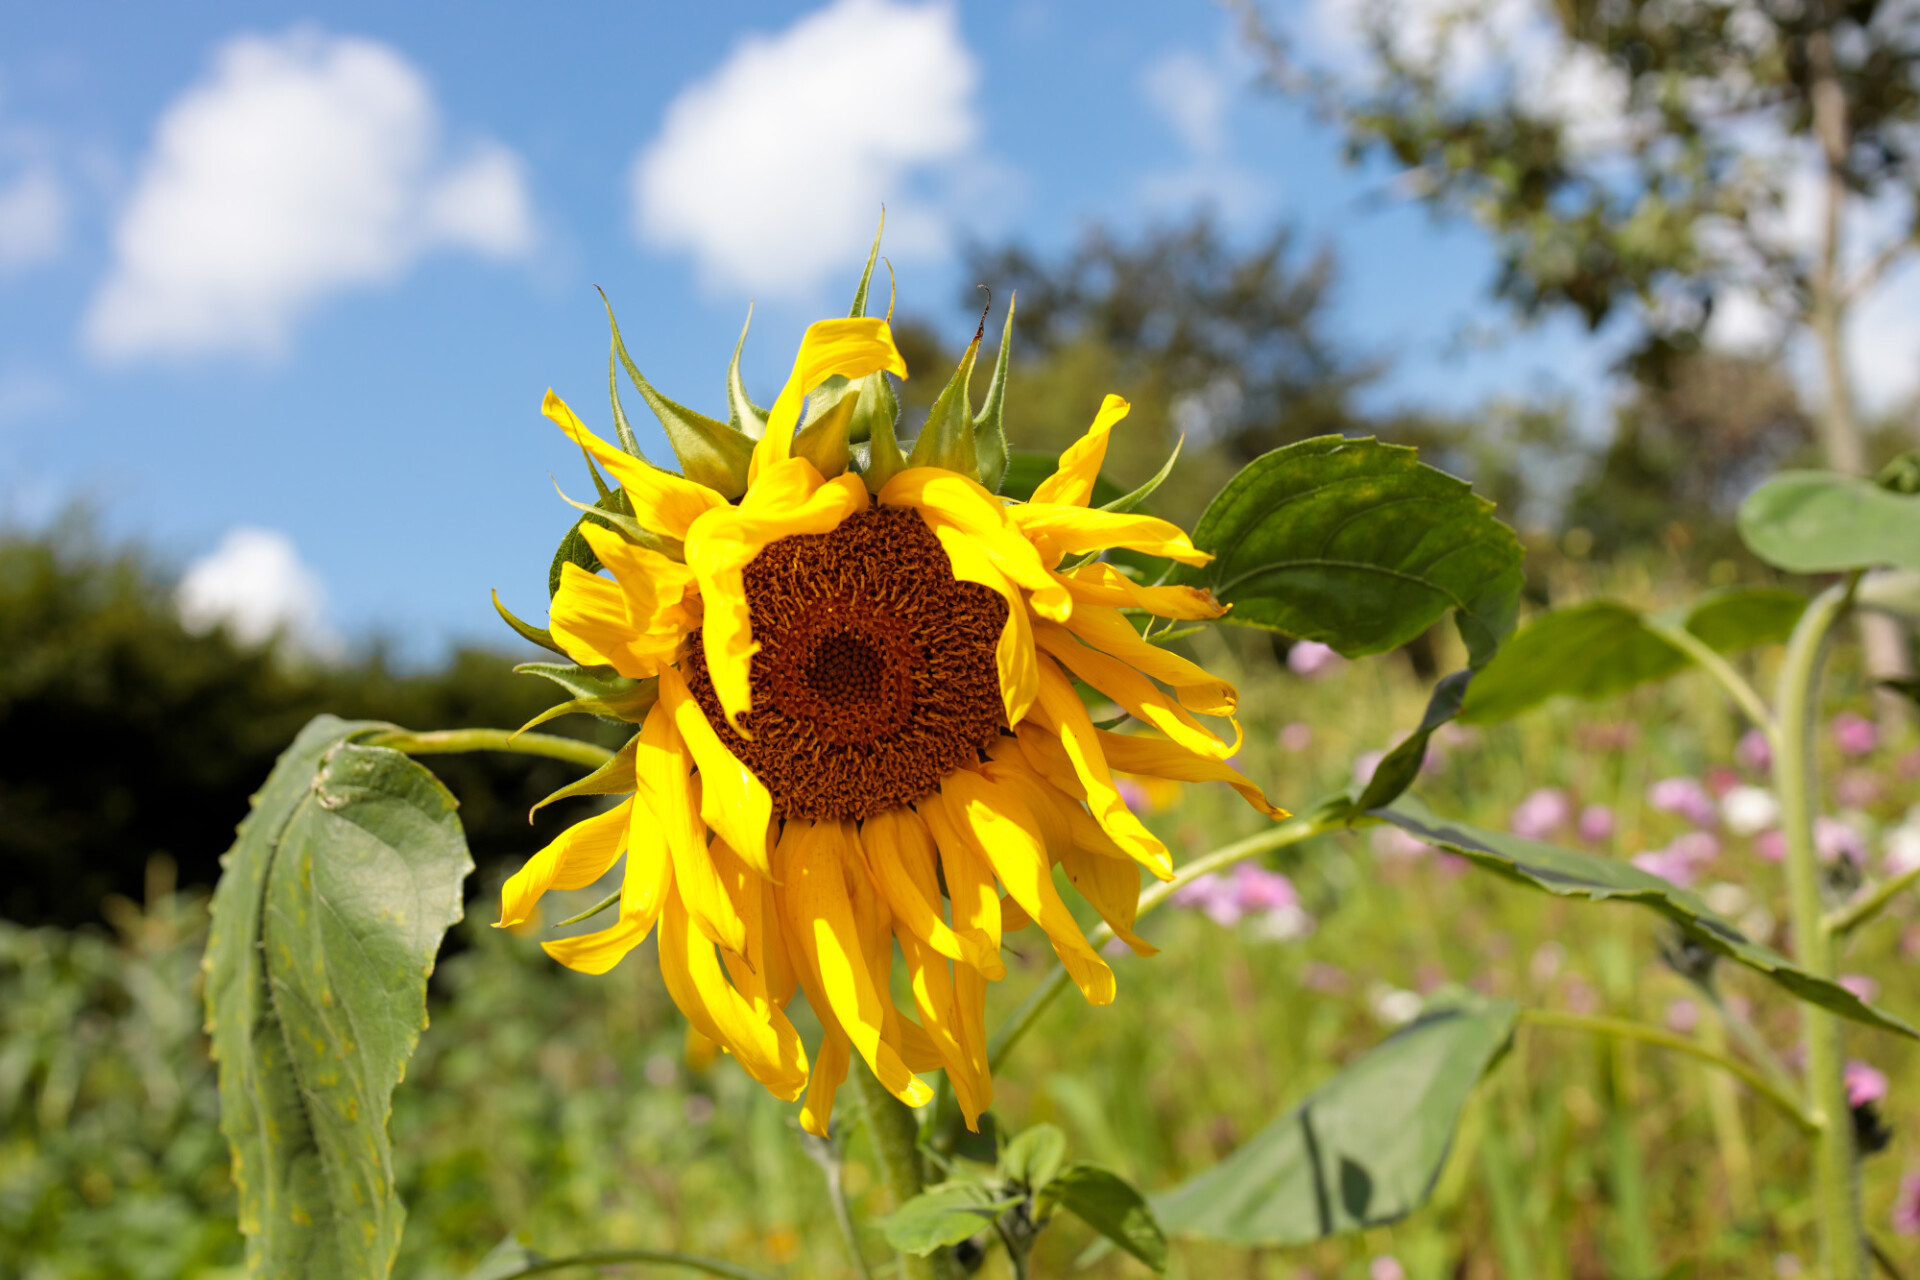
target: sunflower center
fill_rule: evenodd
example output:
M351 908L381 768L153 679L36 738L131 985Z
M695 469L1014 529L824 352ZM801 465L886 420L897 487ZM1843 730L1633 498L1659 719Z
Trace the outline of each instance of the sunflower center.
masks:
M975 759L1005 721L994 653L1008 607L991 588L954 580L946 554L921 517L910 509L875 506L851 516L827 534L784 537L766 546L745 569L745 592L752 632L760 647L749 666L753 709L742 719L754 738L743 740L723 720L697 635L689 642L683 667L690 689L725 743L769 787L777 817L812 819L862 818L930 794L945 775Z

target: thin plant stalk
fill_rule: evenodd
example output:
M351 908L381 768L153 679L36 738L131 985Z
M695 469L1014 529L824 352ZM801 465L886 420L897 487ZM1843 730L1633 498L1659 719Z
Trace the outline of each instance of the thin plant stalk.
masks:
M864 1109L869 1138L884 1181L896 1208L923 1192L924 1186L921 1158L917 1147L918 1123L912 1110L888 1092L862 1060L855 1058L850 1072ZM905 1280L944 1280L934 1258L898 1252L898 1269L895 1274Z
M1847 609L1855 577L1820 594L1806 610L1788 642L1780 673L1776 706L1780 732L1773 767L1775 789L1780 801L1794 950L1800 966L1830 981L1835 975L1834 941L1823 907L1820 866L1812 834L1817 797L1814 755L1820 669L1832 626ZM1817 1217L1824 1269L1830 1280L1863 1280L1867 1273L1853 1135L1844 1087L1844 1058L1838 1017L1810 1003L1801 1003L1807 1114L1819 1127L1816 1154Z
M614 752L593 742L539 733L517 733L500 729L474 728L424 732L413 732L398 728L371 734L363 740L369 745L389 747L411 756L434 754L453 754L477 751L498 751L556 759L592 768L605 764Z

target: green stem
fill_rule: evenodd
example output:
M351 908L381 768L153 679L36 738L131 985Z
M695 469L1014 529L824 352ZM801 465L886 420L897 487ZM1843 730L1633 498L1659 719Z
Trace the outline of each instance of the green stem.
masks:
M1521 1011L1519 1018L1524 1025L1582 1031L1659 1046L1711 1064L1737 1077L1779 1109L1804 1133L1816 1133L1820 1127L1797 1100L1752 1066L1700 1042L1659 1027L1623 1018L1529 1009Z
M1756 690L1725 657L1684 627L1647 621L1648 628L1689 657L1720 684L1756 728L1760 729L1771 747L1778 749L1778 730L1773 716Z
M850 1071L864 1109L870 1141L896 1209L922 1192L924 1183L921 1161L917 1146L918 1124L913 1111L887 1091L862 1060L856 1058ZM940 1280L934 1259L899 1252L897 1276L905 1280Z
M1773 767L1775 789L1780 801L1794 950L1801 967L1830 980L1835 972L1833 937L1827 929L1821 891L1821 870L1812 834L1817 800L1814 749L1821 665L1832 627L1847 608L1857 574L1847 582L1830 588L1812 602L1791 634L1781 667L1776 701L1780 729ZM1853 1136L1845 1094L1841 1029L1837 1017L1810 1003L1802 1003L1800 1010L1806 1070L1806 1112L1819 1127L1816 1169L1822 1259L1830 1280L1863 1280L1866 1271Z
M602 1266L635 1263L682 1267L731 1280L775 1280L765 1273L721 1260L667 1251L644 1249L623 1249L588 1252L554 1259L545 1259L497 1276L494 1280L514 1280L575 1267Z
M1824 919L1824 929L1835 938L1844 937L1879 914L1892 900L1920 879L1920 866L1916 866L1875 887L1872 891L1854 902L1828 913Z
M557 759L596 769L610 758L614 752L597 744L577 739L538 733L516 733L502 729L470 728L425 732L414 732L402 729L384 730L362 739L368 745L388 747L410 755L449 754L479 751L501 751Z
M1343 817L1319 814L1288 819L1265 831L1216 850L1184 866L1173 880L1153 885L1141 894L1136 918L1142 918L1158 908L1180 888L1198 878L1267 851L1288 847L1346 823ZM1056 964L994 1035L988 1050L990 1070L999 1071L1008 1055L1049 1004L1065 989L1069 981L1064 967ZM1087 934L1089 944L1098 949L1114 936L1104 923Z

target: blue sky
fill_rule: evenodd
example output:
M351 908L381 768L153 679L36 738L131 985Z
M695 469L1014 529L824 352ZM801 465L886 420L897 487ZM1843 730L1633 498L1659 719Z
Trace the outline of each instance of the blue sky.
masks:
M1251 238L1283 218L1340 250L1339 325L1356 344L1400 359L1380 398L1465 406L1493 393L1597 386L1606 355L1559 326L1462 361L1445 353L1462 320L1499 317L1483 300L1492 258L1478 235L1387 199L1382 175L1344 168L1332 133L1253 87L1228 14L1203 0L922 7L896 0L704 5L29 4L6 2L0 64L0 521L33 525L74 499L90 501L112 533L143 537L184 570L200 562L201 603L356 641L378 631L424 659L453 639L502 639L487 599L492 587L527 617L543 614L545 565L568 518L547 477L582 488L577 458L537 412L549 384L604 429L606 334L594 284L612 297L632 353L666 393L711 411L749 297L757 306L745 363L751 387L770 397L808 319L842 308L879 203L886 202L903 308L961 327L953 246L969 234L1062 250L1090 219L1128 230L1212 199L1237 234Z

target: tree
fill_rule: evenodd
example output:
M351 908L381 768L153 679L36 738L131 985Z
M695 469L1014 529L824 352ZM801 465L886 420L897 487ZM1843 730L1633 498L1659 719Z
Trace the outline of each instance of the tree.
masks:
M1847 354L1848 327L1863 302L1916 247L1920 127L1920 9L1869 0L1554 0L1553 4L1474 0L1439 7L1367 4L1359 73L1310 67L1248 0L1240 0L1246 29L1276 86L1305 98L1345 132L1352 153L1391 163L1437 209L1471 217L1492 232L1501 260L1494 291L1524 314L1571 308L1593 329L1616 317L1637 328L1635 370L1657 377L1667 359L1699 348L1711 319L1732 309L1773 342L1809 347L1822 376L1816 419L1829 466L1858 475L1869 465ZM1905 665L1899 636L1869 633L1869 662L1882 673Z

